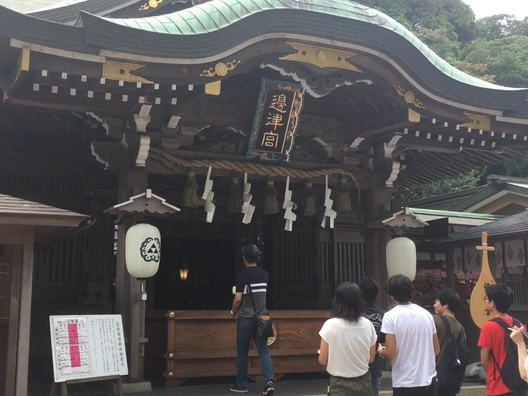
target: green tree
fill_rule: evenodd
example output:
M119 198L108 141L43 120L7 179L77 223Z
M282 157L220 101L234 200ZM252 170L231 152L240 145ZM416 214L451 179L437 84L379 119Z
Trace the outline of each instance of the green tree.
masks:
M476 186L485 184L485 179L486 169L479 170L476 170L451 178L418 186L413 188L401 189L401 197L402 203L404 203L416 200L440 195L476 187Z
M452 40L454 36L463 46L472 41L476 36L476 29L475 16L470 7L461 0L377 0L377 8L398 21L415 33L424 28L431 30L445 29Z
M495 75L490 74L487 68L487 64L473 64L466 61L459 61L456 65L457 68L470 75L491 83L496 83L495 79Z
M513 36L489 41L479 39L474 41L462 51L460 60L465 61L473 65L485 64L489 75L495 75L494 79L497 84L513 87L528 87L528 36Z
M525 19L521 21L518 21L517 30L517 35L520 36L528 36L528 17L525 17Z
M454 34L449 35L446 29L442 28L435 30L430 30L426 28L421 28L416 34L416 36L439 56L451 64L457 64L460 51L460 44L456 39L456 35Z
M482 39L489 41L511 36L516 36L519 23L514 15L500 14L479 19L476 23L477 27L477 38Z
M507 176L524 178L528 177L528 157L523 156L494 165L488 168L486 174L495 174L503 176Z

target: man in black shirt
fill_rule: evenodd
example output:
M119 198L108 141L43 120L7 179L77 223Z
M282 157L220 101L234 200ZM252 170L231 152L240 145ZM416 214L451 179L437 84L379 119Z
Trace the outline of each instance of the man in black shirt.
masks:
M383 338L383 334L380 334L382 320L385 312L376 306L375 301L377 297L379 289L378 284L372 278L364 278L359 285L363 295L364 305L365 317L371 321L378 335L378 342L384 342ZM369 369L371 376L373 391L374 396L378 396L381 386L381 377L382 373L381 358L377 353L374 360L369 366Z
M236 286L236 292L233 302L231 312L232 318L237 321L237 355L236 362L237 372L236 383L229 389L234 392L244 393L248 392L247 368L250 343L252 337L260 358L264 380L263 395L273 395L274 391L273 372L272 363L267 344L267 339L258 336L256 325L256 315L266 312L266 297L268 278L268 273L256 265L261 251L255 245L251 244L243 247L241 251L245 270L237 275ZM254 300L255 310L249 291L250 286Z

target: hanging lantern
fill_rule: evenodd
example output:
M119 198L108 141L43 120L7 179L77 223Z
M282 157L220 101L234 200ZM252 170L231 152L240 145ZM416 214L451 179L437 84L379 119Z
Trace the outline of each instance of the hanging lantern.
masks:
M126 234L125 249L125 259L128 272L133 276L139 279L143 279L155 275L159 267L161 248L161 238L159 230L154 226L147 224L138 224L129 228Z
M179 270L180 278L182 281L186 281L188 277L188 269L184 268L180 269Z
M411 281L414 280L416 273L416 247L413 241L405 237L396 237L387 243L386 250L386 261L388 277L392 277L393 275L402 274L408 277Z

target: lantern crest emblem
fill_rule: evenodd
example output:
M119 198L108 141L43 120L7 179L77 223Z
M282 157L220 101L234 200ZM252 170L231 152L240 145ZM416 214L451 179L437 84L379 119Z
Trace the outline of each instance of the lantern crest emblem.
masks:
M160 258L160 250L161 252L160 242L159 238L148 237L141 243L140 250L140 254L143 260L147 262L155 261L153 262L159 262Z

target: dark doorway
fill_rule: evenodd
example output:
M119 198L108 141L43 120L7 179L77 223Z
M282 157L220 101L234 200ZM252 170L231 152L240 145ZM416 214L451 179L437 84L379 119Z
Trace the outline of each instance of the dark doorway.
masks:
M235 284L236 273L241 267L241 263L237 262L235 230L231 222L220 224L192 224L181 220L178 224L179 230L188 230L187 235L182 235L181 231L163 238L162 249L162 257L159 270L153 280L153 309L160 310L170 309L179 310L229 310L232 302L232 288ZM232 227L231 233L227 230Z

